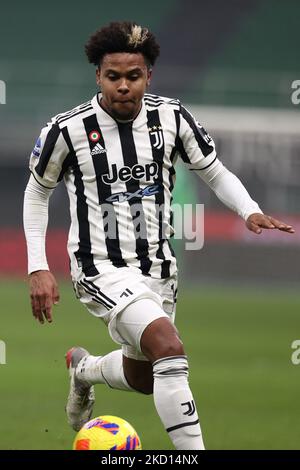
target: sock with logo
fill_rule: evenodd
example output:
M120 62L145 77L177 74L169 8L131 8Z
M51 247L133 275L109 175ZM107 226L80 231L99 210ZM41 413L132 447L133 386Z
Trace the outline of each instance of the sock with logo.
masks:
M153 364L154 386L154 400L157 411L176 449L181 450L204 450L204 448L198 416L193 397L188 382L188 364L186 356L172 356L157 360Z

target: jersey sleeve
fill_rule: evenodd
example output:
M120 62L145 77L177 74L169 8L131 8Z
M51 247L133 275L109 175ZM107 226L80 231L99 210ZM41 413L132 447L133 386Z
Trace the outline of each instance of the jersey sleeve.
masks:
M213 140L205 130L185 108L181 106L178 116L178 122L177 127L179 130L177 147L181 155L183 161L188 165L190 170L195 170L195 173L203 179L211 188L222 202L231 209L235 211L246 220L253 213L262 213L257 203L251 198L246 189L238 178L232 173L218 160Z
M177 147L182 159L188 166L190 170L203 170L209 167L217 158L215 147L213 140L203 127L200 124L192 115L192 114L181 105L176 117L177 121L177 130L178 134L177 143Z
M40 135L30 156L29 165L30 170L37 182L46 187L54 189L62 178L64 171L66 158L69 154L69 150L58 124L54 117L51 122L46 125L41 131Z

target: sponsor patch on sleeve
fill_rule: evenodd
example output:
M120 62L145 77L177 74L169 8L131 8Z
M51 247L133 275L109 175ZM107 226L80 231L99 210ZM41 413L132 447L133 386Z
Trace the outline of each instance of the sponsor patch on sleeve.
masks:
M32 155L37 158L39 158L41 153L41 138L39 137L36 142L34 148L32 152Z

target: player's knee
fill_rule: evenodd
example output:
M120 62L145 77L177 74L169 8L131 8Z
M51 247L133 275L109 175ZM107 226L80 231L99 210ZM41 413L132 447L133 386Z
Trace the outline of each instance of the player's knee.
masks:
M164 343L160 345L155 354L156 358L157 359L169 357L179 356L184 355L184 352L183 345L179 338L172 338L172 340L164 342Z
M151 363L161 358L184 355L184 349L183 344L178 335L177 329L175 327L167 318L161 318L150 324L145 330L141 339L141 348L143 353Z
M170 337L164 337L153 339L150 345L144 345L143 353L144 353L151 363L159 359L168 357L181 356L185 354L183 344L177 335Z

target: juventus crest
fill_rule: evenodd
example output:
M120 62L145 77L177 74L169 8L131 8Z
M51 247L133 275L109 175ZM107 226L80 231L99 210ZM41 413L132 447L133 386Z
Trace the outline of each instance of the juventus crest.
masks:
M159 124L158 126L154 126L149 128L149 132L152 146L157 149L161 149L162 148L164 143L163 136L162 128Z

